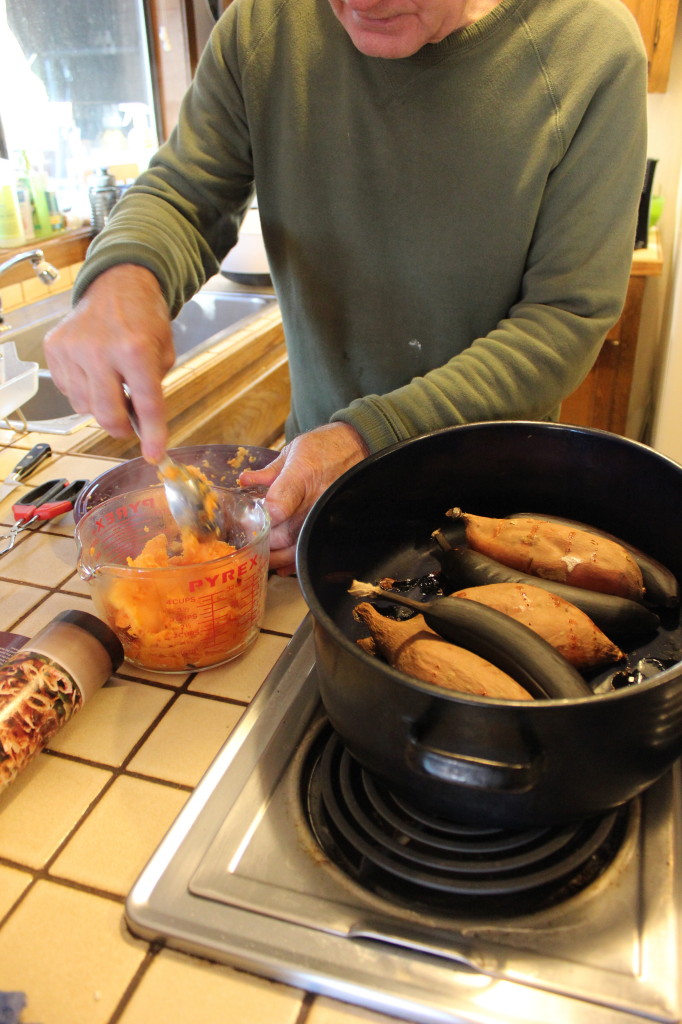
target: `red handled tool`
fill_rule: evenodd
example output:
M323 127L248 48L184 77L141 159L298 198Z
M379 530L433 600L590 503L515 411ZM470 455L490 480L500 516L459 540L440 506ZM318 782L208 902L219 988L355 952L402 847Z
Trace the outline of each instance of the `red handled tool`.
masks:
M84 480L69 481L65 479L49 480L29 491L20 502L12 506L14 517L17 523L0 540L5 542L0 549L0 554L4 553L12 548L20 532L35 523L53 519L71 510L79 494L88 481Z

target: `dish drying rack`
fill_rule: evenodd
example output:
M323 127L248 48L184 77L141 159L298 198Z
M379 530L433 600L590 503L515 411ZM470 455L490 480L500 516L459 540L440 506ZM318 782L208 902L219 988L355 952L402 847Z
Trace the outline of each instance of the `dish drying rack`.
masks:
M26 362L19 359L14 341L0 344L0 419L10 430L9 416L14 412L22 422L24 429L28 430L28 424L20 407L36 394L39 386L38 362Z

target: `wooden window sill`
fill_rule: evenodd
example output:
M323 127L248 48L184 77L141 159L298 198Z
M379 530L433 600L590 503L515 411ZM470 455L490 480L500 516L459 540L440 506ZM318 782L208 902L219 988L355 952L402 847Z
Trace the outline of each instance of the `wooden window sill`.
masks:
M52 238L36 239L14 248L0 248L0 264L21 252L27 252L37 248L44 252L46 260L59 269L81 262L94 235L92 228L89 226L78 229L68 230ZM2 274L1 284L3 287L30 279L34 274L29 261L23 261Z

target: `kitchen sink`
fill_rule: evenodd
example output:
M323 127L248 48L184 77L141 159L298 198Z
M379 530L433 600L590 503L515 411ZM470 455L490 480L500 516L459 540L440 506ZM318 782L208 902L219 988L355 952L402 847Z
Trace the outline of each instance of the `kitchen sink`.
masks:
M241 328L255 316L260 314L276 301L273 295L234 292L225 292L202 289L183 307L172 325L176 355L176 367L217 344L230 334Z
M13 326L0 335L0 345L11 341L15 343L18 356L22 361L39 363L39 385L37 393L20 408L30 429L46 433L70 433L90 420L90 416L75 413L68 401L57 389L47 368L43 345L44 336L71 310L71 297L69 292L57 294L7 316ZM276 302L273 294L223 290L222 279L213 279L182 308L172 325L177 367L226 339ZM25 425L17 414L7 417L12 428L19 429Z

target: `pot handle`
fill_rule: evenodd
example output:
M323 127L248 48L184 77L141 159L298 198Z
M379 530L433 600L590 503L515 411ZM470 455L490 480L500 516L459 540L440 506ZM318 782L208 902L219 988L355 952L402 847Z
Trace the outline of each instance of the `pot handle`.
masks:
M512 763L492 760L465 754L456 754L433 747L412 734L408 738L406 755L408 763L411 767L433 778L475 789L480 789L517 792L527 792L536 785L540 772L540 758L524 763Z

